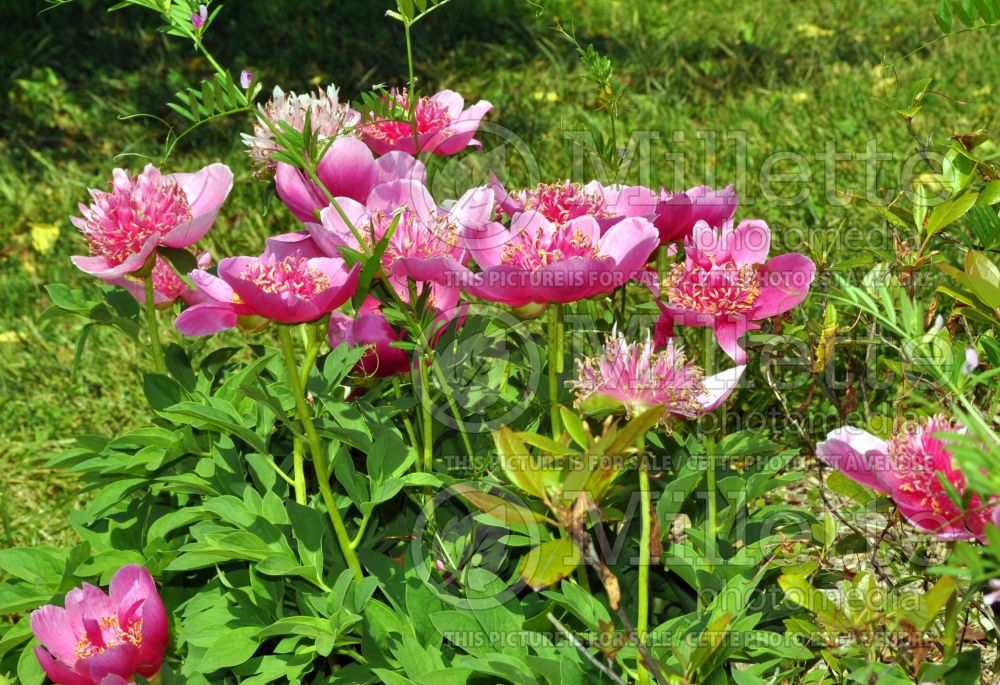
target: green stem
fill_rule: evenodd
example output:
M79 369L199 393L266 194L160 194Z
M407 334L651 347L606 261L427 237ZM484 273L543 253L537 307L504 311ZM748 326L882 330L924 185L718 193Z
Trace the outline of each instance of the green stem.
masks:
M459 408L444 374L435 358L431 362L432 368L441 386L441 390L444 395L448 403L460 433L468 457L474 456L472 446L466 430L464 422L460 414Z
M278 325L278 331L285 363L295 400L298 417L303 426L312 456L320 491L325 504L341 550L349 567L360 580L363 576L362 570L331 489L329 470L304 392L295 358L294 346L288 326Z
M650 577L651 553L651 533L652 529L650 483L645 456L640 454L639 471L639 485L641 500L641 522L638 577L638 603L636 628L637 638L643 646L646 641L649 619ZM649 685L649 674L644 666L642 653L636 655L637 677L639 685Z
M411 24L409 20L403 21L408 67L408 86L407 101L408 115L411 123L414 141L415 157L421 152L420 147L419 132L415 114L416 104L415 76L411 34Z
M548 312L548 366L550 421L553 439L558 440L562 432L558 401L559 397L559 377L562 353L561 305L550 305Z
M415 431L409 417L406 412L401 412L403 424L411 445L415 450L419 449ZM394 377L390 380L397 399L402 399L403 396L399 381Z
M166 366L159 334L158 316L155 301L155 291L152 276L148 274L144 280L145 294L145 315L150 341L150 348L154 363L155 371L160 374L166 374Z
M421 357L416 360L419 370L420 398L422 425L422 438L423 448L421 464L421 470L428 473L433 472L433 420L431 410L431 401L429 389L429 379L425 360Z
M307 487L305 477L305 466L303 445L301 438L295 437L293 440L293 471L294 477L292 483L295 495L295 500L298 504L307 505Z
M714 548L717 534L717 503L715 437L714 433L708 433L705 440L707 504L707 538ZM706 328L706 338L704 368L704 377L711 377L715 372L715 341L710 329Z

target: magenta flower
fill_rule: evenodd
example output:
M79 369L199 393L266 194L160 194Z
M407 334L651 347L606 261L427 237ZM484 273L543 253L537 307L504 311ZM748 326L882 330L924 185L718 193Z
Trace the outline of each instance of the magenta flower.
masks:
M640 275L646 261L659 243L657 231L649 221L636 217L624 219L602 235L598 221L591 216L581 216L560 224L552 222L539 212L531 210L514 216L509 230L494 221L466 234L466 242L474 259L481 269L479 273L460 271L450 280L462 284L468 292L482 299L519 307L532 303L568 303L611 292L629 280Z
M748 331L760 328L756 321L786 313L804 300L815 275L815 266L811 260L798 253L783 254L765 262L770 248L770 231L766 223L760 220L742 221L734 230L732 223L725 223L720 232L701 221L696 224L691 237L685 239L686 262L676 265L664 278L662 291L667 303L658 303L669 324L712 328L721 347L738 364L746 363L747 356L738 339Z
M162 257L158 257L150 274L154 289L154 304L159 308L165 308L180 299L189 304L194 304L198 298L197 291L188 286L167 261ZM110 283L126 289L141 305L146 301L144 284L135 277L125 276L120 278L109 280ZM212 263L211 253L205 252L196 257L199 269L207 269Z
M195 173L164 174L149 164L140 175L131 176L123 169L114 169L111 192L90 189L92 203L88 206L80 205L81 217L71 217L71 221L85 236L93 254L89 256L73 256L72 261L78 268L103 280L110 281L141 270L146 266L157 247L187 248L202 238L211 227L232 187L234 176L226 165L212 164Z
M885 441L862 430L844 426L831 432L825 441L817 445L817 457L859 483L890 496L902 514L910 523L942 540L983 539L984 527L994 513L993 502L988 504L974 493L968 501L968 507L964 510L955 503L941 482L942 477L950 483L961 498L966 497L966 479L956 465L946 443L934 435L941 432L966 433L961 423L941 415L936 415L906 426L889 440Z
M477 147L481 145L474 137L484 116L492 109L492 103L481 100L467 109L463 98L452 90L443 90L432 96L419 98L414 106L416 125L416 139L413 124L402 117L395 119L370 117L360 128L361 137L376 154L383 154L395 150L415 155L423 151L439 155L453 155L470 146ZM401 109L408 109L411 104L406 91L393 90L389 95Z
M50 679L59 685L94 685L130 682L136 674L152 679L160 669L169 637L167 614L150 573L140 565L125 565L111 579L108 595L94 585L86 584L67 593L64 608L48 604L31 613L31 630L42 644L35 652L41 666Z
M237 326L250 330L260 328L267 320L290 324L314 321L334 310L350 298L356 287L360 266L348 267L342 259L335 257L315 257L316 246L298 233L269 240L267 250L259 257L235 257L222 260L218 268L218 277L201 270L194 271L189 275L201 292L202 300L180 314L176 321L177 330L186 335L208 335Z
M259 169L258 175L274 171L276 163L272 156L283 149L276 140L272 128L283 122L298 132L303 132L307 115L310 120L311 129L321 141L336 137L353 129L359 123L360 115L351 109L348 104L339 102L339 91L333 84L312 93L298 95L294 92L285 93L279 86L275 87L270 100L259 108L257 119L254 124L252 134L240 134L251 160ZM241 84L248 83L242 87L248 88L253 77L252 71L241 73Z
M568 181L550 184L542 183L532 188L507 192L495 175L491 171L489 185L496 194L499 211L510 217L525 211L534 210L553 223L563 223L582 216L590 216L596 219L604 230L625 218L636 217L653 218L657 208L657 195L651 190L641 186L604 186L595 181L583 185Z
M718 228L732 221L738 204L738 198L731 184L722 190L714 190L707 186L698 186L681 193L673 193L661 187L658 204L655 211L654 223L660 232L661 242L669 242L689 238L697 222L703 221L710 226Z
M196 31L200 32L206 23L208 18L208 10L205 4L199 5L199 10L191 15L191 22Z
M687 363L681 347L675 346L673 340L668 340L664 348L657 351L648 335L645 342L630 343L616 331L607 337L603 354L578 361L578 380L569 382L576 394L576 407L594 398L622 406L629 417L662 404L664 410L661 422L666 423L671 415L693 419L717 408L727 399L736 387L746 367L739 366L706 378L696 365Z
M340 312L331 314L328 332L328 339L331 349L343 344L369 348L356 366L356 371L366 376L386 377L405 372L409 369L410 359L406 351L392 346L391 343L401 341L400 335L390 324L381 311L379 302L372 297L368 297L359 309L357 316L353 318Z
M447 210L439 207L421 182L414 180L398 180L376 186L364 206L348 198L338 198L338 202L352 224L346 224L338 211L332 205L321 212L321 225L309 224L310 235L327 255L337 255L342 246L369 252L385 235L398 213L399 219L382 258L383 270L403 299L408 301L409 289L406 280L443 282L449 275L463 270L468 260L468 253L461 238L467 231L478 231L489 221L494 205L493 191L485 188L471 188ZM364 245L359 245L351 226L361 234Z
M426 183L426 167L406 152L391 152L376 159L365 145L355 138L341 138L334 142L317 166L317 176L332 197L344 197L364 203L375 186L395 180L404 180ZM296 217L307 224L317 222L317 212L330 205L329 196L309 179L304 171L283 163L278 163L275 175L276 188L279 196Z

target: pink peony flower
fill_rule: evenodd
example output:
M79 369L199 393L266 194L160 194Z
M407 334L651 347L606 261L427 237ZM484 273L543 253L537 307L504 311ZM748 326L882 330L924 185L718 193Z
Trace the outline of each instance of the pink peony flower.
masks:
M314 321L334 310L350 298L356 287L360 265L348 268L343 260L337 257L316 257L316 246L299 233L270 240L264 254L259 257L235 257L222 260L219 265L217 278L202 270L193 271L190 276L201 292L202 300L180 314L176 321L177 330L186 335L208 335L236 326L251 330L260 328L267 320L290 324Z
M509 230L494 222L466 233L466 242L474 259L481 269L480 273L458 272L452 280L461 283L468 292L483 299L518 307L533 303L568 303L610 292L641 273L644 264L659 243L657 231L649 221L636 217L624 219L602 235L598 221L591 216L581 216L560 224L553 223L538 211L529 210L514 217Z
M661 421L665 423L673 415L690 419L696 418L719 407L735 389L745 369L743 365L705 378L701 369L694 365L687 363L681 347L668 340L664 348L657 351L649 337L643 342L630 343L616 331L607 337L603 354L578 361L578 380L569 382L576 394L576 407L595 397L611 401L624 407L627 415L633 416L653 407L663 405L664 411Z
M641 186L603 186L596 181L583 185L568 181L550 184L542 183L533 188L507 192L495 175L491 173L489 184L496 195L499 209L503 214L510 216L533 209L553 223L563 223L582 216L590 216L596 219L604 230L625 218L636 217L653 218L657 207L657 195L651 190Z
M738 204L738 198L731 184L722 190L714 190L707 186L699 186L680 193L673 193L661 187L654 221L663 243L689 238L697 221L703 221L710 226L718 228L732 221Z
M258 117L254 124L252 134L240 134L252 161L262 173L273 171L276 164L272 156L284 149L276 142L272 128L282 122L299 132L303 132L307 114L309 115L311 129L321 141L335 137L357 126L361 117L345 103L340 103L338 89L330 84L326 89L300 95L290 92L286 95L280 87L275 87L270 100L258 108ZM253 73L244 71L241 75L241 86L248 88L253 78Z
M367 297L354 319L340 312L335 312L331 315L328 333L328 340L332 349L342 344L369 347L355 369L366 376L385 377L407 372L411 362L406 351L392 346L391 343L401 341L400 335L389 323L381 311L379 302L371 297Z
M160 669L169 637L167 615L150 573L140 565L125 565L111 579L108 595L94 585L86 584L67 593L64 608L48 604L31 613L31 630L42 644L35 652L41 666L50 679L59 685L113 685L131 681L136 674L152 679Z
M738 364L746 363L747 356L738 339L748 331L759 328L755 321L779 315L792 309L804 300L815 275L815 266L811 260L797 252L781 255L766 262L770 246L770 229L762 220L742 221L735 229L730 221L718 231L701 220L696 224L691 237L685 239L686 261L677 265L664 277L662 294L668 303L659 303L667 327L674 324L712 328L721 347Z
M817 457L859 483L890 496L902 514L909 522L943 540L982 539L984 527L994 513L993 502L988 504L974 493L968 501L968 508L964 511L953 501L940 481L941 476L952 484L960 497L966 496L966 479L956 465L946 443L933 434L943 432L966 433L961 423L941 415L937 415L906 426L887 442L862 430L844 426L831 432L825 441L817 445Z
M131 176L123 169L114 169L111 192L90 189L92 203L88 206L80 204L81 217L71 217L71 221L85 236L93 254L89 256L73 256L72 261L79 269L108 282L143 269L157 247L187 248L202 238L211 227L233 184L233 173L224 164L212 164L195 173L180 173L163 176L153 165L147 165L141 174Z
M390 152L376 159L365 145L354 138L340 138L331 145L317 167L317 176L332 197L345 197L358 202L365 202L374 187L395 180L409 180L426 184L426 167L406 152ZM275 182L278 195L295 216L307 224L317 220L317 212L330 205L329 196L309 179L304 171L280 162L275 173Z
M150 274L153 282L154 292L154 304L161 309L168 306L180 299L189 304L194 304L198 298L197 291L188 286L176 272L169 262L162 257L158 257ZM124 288L141 304L146 303L145 286L141 280L128 276L110 280L111 284ZM205 252L196 257L199 269L206 269L212 264L211 253Z
M337 255L342 246L369 252L385 235L398 213L399 219L381 261L384 272L402 299L409 302L409 288L407 281L444 283L448 276L463 270L468 260L468 253L461 238L466 231L479 230L489 221L494 203L493 191L485 188L471 188L447 210L439 207L421 182L414 180L398 180L376 186L364 206L348 198L339 198L338 202L353 226L361 235L364 245L359 245L354 233L334 207L328 207L321 212L321 224L309 224L310 234L327 255ZM442 292L437 286L432 293L435 300Z
M369 114L369 120L363 123L360 129L361 137L376 154L383 154L395 150L415 155L424 151L443 156L455 154L470 146L480 147L480 143L474 139L482 119L492 108L492 104L482 100L466 109L463 97L453 91L445 90L429 97L421 97L415 104L416 140L412 123L404 119L375 118ZM407 108L411 105L407 92L394 90L390 94L400 108Z

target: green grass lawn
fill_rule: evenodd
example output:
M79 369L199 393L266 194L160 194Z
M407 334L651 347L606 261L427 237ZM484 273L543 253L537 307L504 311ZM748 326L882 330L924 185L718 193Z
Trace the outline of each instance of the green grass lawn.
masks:
M617 75L630 91L621 130L659 132L651 148L652 182L671 182L667 153L684 160L684 186L742 178L734 137L745 142L745 190L753 200L740 214L764 216L779 237L811 231L813 247L850 227L885 233L871 209L833 206L823 197L824 162L815 158L832 139L842 151L862 152L870 139L883 151L906 155L916 146L900 117L878 102L926 75L946 97L930 96L916 134L955 126L960 131L992 126L1000 95L992 84L1000 50L996 33L973 32L936 44L885 73L882 60L896 60L939 34L930 17L936 3L913 0L774 3L764 0L662 3L652 0L540 0L540 6L508 0L458 0L431 16L415 33L417 71L427 89L453 88L470 99L486 98L496 105L489 118L525 139L545 175L553 179L571 176L574 147L563 133L605 121L571 45L551 29L557 22L614 59ZM0 86L0 392L4 398L0 424L0 545L53 543L68 539L63 510L74 507L72 479L44 468L44 461L79 433L113 431L147 418L136 371L144 365L132 347L105 330L94 333L77 373L71 374L79 325L63 319L42 329L34 322L46 305L45 283L62 282L89 289L97 288L67 261L86 247L67 219L90 186L101 186L115 164L137 167L160 154L166 129L155 118L121 119L143 111L179 124L165 105L174 91L207 75L206 65L183 43L156 32L156 16L136 11L106 14L104 3L80 1L38 15L45 5L27 0L6 0L0 12ZM401 30L382 16L386 0L242 0L227 4L207 43L233 71L250 66L264 83L298 91L334 81L348 98L377 83L399 84L406 67ZM215 254L259 250L265 235L293 230L297 224L264 183L255 182L237 135L249 122L230 120L206 128L182 142L168 166L185 171L219 159L233 167L238 181L208 242ZM758 172L768 156L786 150L807 158L815 189L808 201L785 205L767 201L759 187ZM860 190L865 173L861 162L840 163L836 186ZM881 165L877 184L893 187L901 159ZM716 131L718 148L708 155L698 131ZM776 193L789 198L799 186L773 186ZM855 255L833 254L832 262Z

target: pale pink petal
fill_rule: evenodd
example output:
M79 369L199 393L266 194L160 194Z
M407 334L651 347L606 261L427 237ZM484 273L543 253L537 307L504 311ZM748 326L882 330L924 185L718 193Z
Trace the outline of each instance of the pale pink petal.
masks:
M426 166L412 155L401 151L389 151L376 159L377 174L374 183L375 187L380 184L397 180L411 180L426 185L427 181L427 173Z
M888 443L865 431L845 426L830 432L825 441L817 445L816 452L817 457L828 465L861 484L887 494L889 490L886 486L886 475L892 470L886 451Z
M59 660L68 664L74 663L76 656L77 635L69 621L66 611L61 607L50 605L45 605L31 613L30 620L31 631L47 650Z
M736 388L746 368L744 364L703 379L706 390L704 394L697 398L698 402L706 413L713 411L724 403Z
M320 214L320 224L308 223L307 227L312 238L323 253L332 257L341 257L339 247L348 246L357 249L358 243L351 229L352 225L361 235L368 228L369 218L367 209L357 201L346 198L336 198L341 211L332 205L325 208ZM345 222L341 210L347 218L350 223Z
M169 176L176 181L187 197L192 217L191 221L176 227L163 236L162 243L168 247L183 248L188 247L204 237L216 220L219 210L233 188L233 173L226 164L216 163L207 166L195 173L179 173Z
M644 218L632 217L624 220L611 227L598 242L600 254L611 256L616 263L616 269L624 273L630 274L630 279L635 277L660 243L659 234L654 225Z
M738 266L761 264L765 262L769 253L771 236L770 230L765 221L755 219L743 221L738 225L732 235L732 242L728 247L733 262Z

